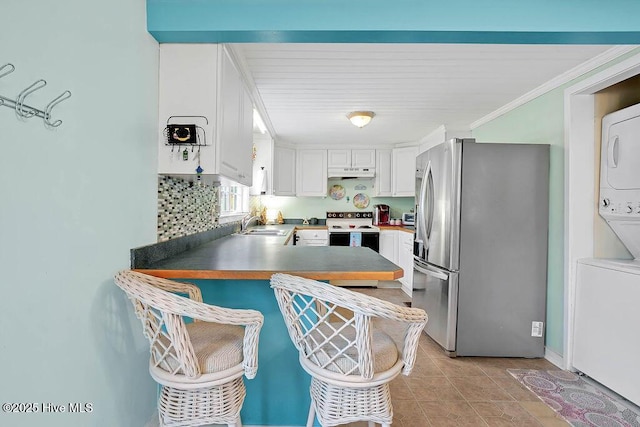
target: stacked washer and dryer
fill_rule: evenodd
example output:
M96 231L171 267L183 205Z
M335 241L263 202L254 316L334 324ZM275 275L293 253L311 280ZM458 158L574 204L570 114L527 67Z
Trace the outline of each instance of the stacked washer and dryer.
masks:
M572 362L573 367L634 403L640 405L640 370L637 363L640 352L640 103L606 115L602 121L602 137L600 179L599 212L624 245L635 259L582 259L578 261L577 273Z

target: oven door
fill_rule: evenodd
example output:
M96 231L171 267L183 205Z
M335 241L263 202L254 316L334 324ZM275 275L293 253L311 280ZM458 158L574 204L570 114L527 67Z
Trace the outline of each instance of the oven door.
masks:
M329 246L350 246L351 236L351 232L330 232L329 237ZM365 233L364 231L361 235L361 246L370 248L376 252L379 252L379 233Z

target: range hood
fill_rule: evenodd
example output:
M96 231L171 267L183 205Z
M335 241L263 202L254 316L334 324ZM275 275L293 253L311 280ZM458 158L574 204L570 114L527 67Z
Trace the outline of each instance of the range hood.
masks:
M328 178L369 178L375 176L375 168L343 168L330 167L328 170Z

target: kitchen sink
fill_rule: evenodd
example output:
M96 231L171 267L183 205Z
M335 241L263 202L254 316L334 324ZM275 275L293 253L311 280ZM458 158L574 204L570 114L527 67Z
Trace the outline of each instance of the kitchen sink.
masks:
M288 231L287 230L265 229L250 229L244 231L240 233L241 235L252 236L283 236L287 235Z

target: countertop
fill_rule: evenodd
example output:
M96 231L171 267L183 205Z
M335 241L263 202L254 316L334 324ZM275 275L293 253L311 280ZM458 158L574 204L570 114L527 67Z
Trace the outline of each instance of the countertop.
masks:
M414 226L406 225L382 225L378 226L381 230L396 230L405 232L409 233L413 233L415 232L415 228Z
M410 233L415 233L415 226L403 224L404 225L375 225L381 230L396 230L405 232ZM328 229L327 225L296 225L295 228L303 230L306 229ZM356 231L358 230L353 230L349 229L349 231Z
M309 226L279 225L277 226L263 226L254 228L275 228L287 231L285 236L252 236L233 234L204 243L158 261L152 262L142 266L131 266L136 270L152 275L168 278L201 279L268 279L276 272L292 274L317 280L394 280L404 276L401 268L369 248L361 247L342 247L336 246L314 247L285 245L295 229L305 228Z

